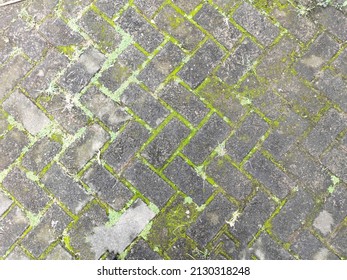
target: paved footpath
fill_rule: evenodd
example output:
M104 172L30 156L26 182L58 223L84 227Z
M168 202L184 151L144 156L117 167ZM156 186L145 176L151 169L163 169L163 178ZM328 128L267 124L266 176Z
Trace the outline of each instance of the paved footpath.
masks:
M347 259L347 2L343 0L128 0L25 0L5 6L6 0L0 0L0 61L0 259L342 259Z

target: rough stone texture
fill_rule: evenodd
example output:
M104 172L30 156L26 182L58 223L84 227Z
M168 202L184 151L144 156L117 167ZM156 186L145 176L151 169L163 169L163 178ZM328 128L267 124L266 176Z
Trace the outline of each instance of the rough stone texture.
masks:
M12 203L13 201L2 192L0 192L0 216L7 210Z
M135 244L134 247L132 247L130 251L126 257L126 260L160 260L162 259L158 253L154 252L149 246L143 239L139 239L141 240Z

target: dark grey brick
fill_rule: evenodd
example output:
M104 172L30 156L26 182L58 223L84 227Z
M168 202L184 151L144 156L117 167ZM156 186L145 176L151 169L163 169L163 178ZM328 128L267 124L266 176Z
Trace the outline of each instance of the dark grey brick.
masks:
M243 3L236 11L233 16L234 20L243 27L260 41L263 45L267 46L271 44L275 38L279 35L279 29L271 23L269 19L268 19L248 3Z
M146 57L143 53L141 53L134 45L130 45L122 54L121 53L113 65L105 71L102 74L99 80L102 84L112 91L116 91L120 87L122 83L126 81L139 66L145 61Z
M250 39L246 38L227 59L218 70L217 74L221 79L229 84L233 84L237 82L246 72L250 70L251 67L256 59L260 54L260 48L254 43Z
M346 182L347 182L347 160L346 162L347 155L347 151L346 146L341 146L339 147L335 147L324 156L322 161L324 165L328 167L331 171L342 179Z
M115 31L115 29L102 18L90 9L87 13L85 13L78 23L86 32L87 34L91 36L92 40L100 46L102 50L106 52L110 52L117 48L121 42L121 38L120 34Z
M129 120L131 119L131 116L125 112L125 108L119 105L104 94L100 92L97 87L94 86L88 89L88 90L81 98L82 103L103 122L112 130L116 132Z
M226 148L228 152L233 158L239 162L249 153L256 144L259 139L264 135L267 130L269 126L267 123L256 114L252 113L242 124L241 126L232 136L226 143Z
M144 13L146 17L151 18L156 11L162 4L165 1L163 0L134 0L135 5Z
M118 24L133 37L135 41L136 41L141 45L149 52L153 52L163 40L164 38L160 33L132 8L128 8L117 21Z
M17 129L15 128L10 131L2 138L0 140L0 154L5 155L6 155L6 157L4 156L0 158L0 169L3 170L7 168L21 153L22 149L29 143L29 141L26 135Z
M325 94L328 98L333 100L335 102L346 112L347 112L347 97L346 93L347 89L347 84L341 77L337 76L333 76L330 70L326 70L320 78L315 84L317 88Z
M124 177L135 187L144 195L147 197L155 204L159 207L162 208L174 193L173 189L161 178L150 169L146 166L137 160L131 165L127 169L124 174Z
M102 65L105 60L105 56L93 48L89 48L81 55L75 63L70 66L60 80L60 84L64 87L69 90L73 93L78 93L82 88L86 86L95 73L98 72Z
M192 244L185 238L179 238L166 253L173 260L187 260L198 259L194 254L194 248Z
M1 37L0 38L0 65L4 63L10 56L11 52L13 48L13 47L10 43L9 45L9 40L6 36L5 38Z
M339 133L343 131L347 126L347 119L341 114L339 114L335 109L331 109L323 116L305 140L303 144L306 149L314 156L319 156L329 145L336 137Z
M191 197L198 205L202 204L211 196L214 189L208 182L201 177L197 175L196 171L190 166L180 157L176 157L174 161L170 163L170 165L165 169L164 174L177 186L186 194Z
M0 216L3 215L4 212L10 207L13 202L12 199L11 199L5 195L1 190L0 192Z
M150 94L144 90L137 84L132 84L125 90L121 97L121 102L125 104L125 105L129 107L145 121L151 126L154 127L158 126L165 118L169 113L167 109L161 105L159 101Z
M208 40L195 54L194 57L191 58L178 73L178 74L190 87L194 89L204 81L207 76L211 73L213 69L218 63L224 54L222 50L212 41Z
M67 17L73 18L91 3L94 0L62 0L61 3L61 7L62 13L65 17L69 18Z
M0 18L2 19L0 23L0 29L2 30L6 28L10 25L12 21L16 20L18 18L21 11L25 3L18 2L11 5L7 5L6 8L2 8L0 11Z
M27 178L25 174L17 168L15 168L7 175L3 182L4 187L8 189L8 190L20 203L30 211L36 214L38 214L45 206L48 203L49 199L45 192L35 183Z
M294 195L294 197L289 199L286 203L281 209L279 213L273 218L272 223L272 232L278 236L281 239L286 242L291 240L293 232L299 229L301 225L305 222L305 220L310 213L314 206L314 202L311 196L301 189Z
M219 186L226 190L226 192L237 199L241 200L246 198L250 194L252 190L252 183L225 158L216 157L207 168L207 172L215 181Z
M217 233L224 224L231 218L233 214L236 210L236 207L228 200L223 196L219 193L214 199L204 210L200 215L197 220L187 231L188 235L192 237L200 246L204 247Z
M100 198L108 203L117 210L121 210L124 206L130 199L132 195L131 191L122 184L118 179L113 176L104 168L100 165L96 164L92 164L94 165L83 175L82 180L88 184L88 185Z
M95 3L96 6L104 13L110 18L112 18L113 15L121 10L122 8L127 2L126 0L111 1L107 0L97 0Z
M172 82L167 85L159 95L160 98L166 102L189 121L194 125L198 124L208 112L208 110L202 102L193 93L189 91L181 85L174 82Z
M130 122L125 129L118 135L113 143L109 147L104 154L103 157L117 172L120 172L129 162L135 153L148 138L150 134L145 128L138 123L134 122Z
M129 252L126 257L126 260L161 260L162 258L161 256L150 248L147 242L142 239L139 240L131 249Z
M45 0L43 1L33 1L29 3L28 2L27 10L28 14L33 17L34 17L36 21L40 21L46 17L47 15L51 14L58 3L58 0Z
M252 174L254 178L255 178L268 188L279 198L283 198L293 189L295 185L293 181L282 171L278 168L261 154L262 153L257 152L248 162L246 162L244 166L245 170Z
M337 70L345 76L347 76L347 63L346 65L347 57L347 49L346 49L342 51L338 57L332 64Z
M16 246L7 257L6 260L30 260L30 258L25 254L21 248L22 247Z
M194 20L201 26L213 35L217 40L223 44L226 48L231 49L241 36L241 32L230 22L228 18L219 13L216 9L207 4L205 4L194 17Z
M36 142L33 146L25 155L22 161L22 165L28 169L33 171L37 173L41 171L55 156L61 149L62 145L59 143L49 139L49 138L45 137Z
M271 214L275 209L275 203L268 197L262 192L258 192L245 208L242 213L233 225L230 225L229 231L239 240L241 244L246 244L251 241L260 228L262 227L265 221L269 218Z
M169 122L156 138L150 143L142 153L142 156L148 160L153 166L157 168L161 168L166 161L171 155L178 147L183 140L189 135L190 131L186 126L176 119L174 119Z
M240 0L214 0L213 2L221 9L225 12L227 13L232 8L241 2Z
M200 30L173 9L170 5L166 5L157 15L154 20L159 28L167 32L174 37L181 43L183 48L190 51L194 49L197 45L205 36Z
M306 78L308 80L313 80L320 68L338 51L339 47L337 43L325 33L321 34L312 44L309 49L299 61L295 67L299 74Z
M59 244L47 255L46 259L49 260L71 260L73 259L71 255Z
M339 230L337 234L333 239L331 243L332 243L333 247L335 247L342 256L346 257L347 255L347 227L345 226Z
M24 231L29 225L28 219L26 217L19 207L15 206L5 217L5 218L0 221L0 256L3 256L16 240Z
M188 1L184 0L172 0L173 3L179 7L188 14L189 13L202 1L199 0L192 0Z
M58 164L54 164L45 174L42 180L46 187L52 192L54 196L67 206L75 215L79 212L88 201L90 199L83 188L63 171L63 170Z
M41 220L38 226L37 226L23 239L22 243L35 257L39 257L48 247L49 245L62 235L63 231L68 224L73 219L67 215L60 207L55 204L50 207Z
M152 90L154 91L180 63L184 56L181 50L176 46L169 41L164 47L151 61L149 65L142 71L138 77L140 81L141 80Z
M213 114L208 121L197 133L191 140L188 145L184 148L183 152L197 165L201 164L210 153L215 149L218 144L223 142L226 137L227 137L231 130L228 124L221 119L217 114Z

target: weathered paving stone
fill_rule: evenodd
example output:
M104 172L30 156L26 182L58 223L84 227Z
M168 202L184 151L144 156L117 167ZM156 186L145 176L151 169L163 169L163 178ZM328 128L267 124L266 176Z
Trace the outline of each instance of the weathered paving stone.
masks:
M219 69L217 73L218 77L224 81L229 84L233 84L237 82L247 71L249 71L256 59L260 54L260 48L254 43L249 39L247 37L227 59L222 65Z
M0 37L0 65L6 61L10 56L10 54L13 48L9 42L9 38L5 37Z
M342 256L346 257L347 255L347 228L346 226L344 227L338 231L337 235L334 237L331 243L332 243L333 247L335 247Z
M134 0L135 5L144 13L146 17L151 18L156 11L162 4L165 1L163 0Z
M239 162L249 153L259 140L265 133L268 129L269 125L255 113L251 113L251 115L247 117L247 119L243 122L241 126L232 136L226 143L226 148L228 152L233 158Z
M9 208L13 201L2 192L0 192L0 216Z
M222 119L217 115L213 114L210 118L191 140L188 145L184 148L183 153L188 156L188 158L198 165L202 163L209 154L216 148L218 144L222 143L231 131L230 126Z
M67 67L69 60L64 56L53 49L48 52L45 58L29 75L22 83L23 88L26 90L31 97L36 99L40 95L49 88L51 82L58 73Z
M183 67L178 73L179 76L193 89L199 86L212 71L224 54L222 50L212 41L208 40L195 54Z
M205 4L194 17L194 20L201 26L213 35L219 42L223 44L226 48L231 49L241 36L241 32L230 22L228 18L220 14L217 10L210 6L211 5Z
M217 184L225 190L229 194L237 199L241 200L246 198L250 194L252 190L252 183L238 170L225 158L216 157L210 164L207 169L207 174L213 178Z
M140 15L132 8L128 8L116 22L135 39L133 40L137 42L142 46L149 52L153 52L159 45L163 41L164 37L152 26Z
M205 84L200 88L198 94L203 98L204 98L213 105L213 107L218 109L227 117L232 121L236 122L246 113L246 109L242 106L240 102L236 97L233 91L228 88L228 86L219 81L217 78L213 77Z
M25 3L19 2L11 5L7 5L6 8L4 8L0 9L0 18L2 19L0 23L0 29L4 29L8 27L11 23L12 21L17 19L19 16L17 15L19 15L22 8Z
M193 199L193 201L200 205L202 204L211 196L214 189L206 180L201 177L197 175L196 171L190 166L180 157L176 157L174 161L170 163L170 165L165 169L164 174L172 181L186 194Z
M316 26L308 18L304 16L299 14L294 8L288 5L288 7L284 9L279 9L275 8L271 14L281 23L284 28L288 29L291 34L292 34L300 40L306 43L313 37L317 30Z
M8 127L9 125L6 119L7 119L7 118L4 112L0 111L0 134L1 136L4 135L9 127Z
M171 1L175 4L188 14L189 13L202 1L199 0L193 0L189 1L183 0L173 0Z
M269 19L268 19L248 3L243 3L236 11L233 15L234 20L259 40L260 43L268 47L279 34L279 29L271 23Z
M62 12L65 17L74 17L78 14L85 8L94 1L92 0L62 0L61 3Z
M124 130L117 136L115 140L104 153L103 157L109 165L110 164L118 173L126 166L127 166L134 155L140 148L144 142L148 139L149 135L150 135L147 129L146 129L137 122L130 122Z
M145 61L146 57L143 53L138 50L134 45L130 45L122 54L121 53L115 62L111 67L104 71L99 79L99 81L111 91L116 91L121 85L124 82L131 76L133 72L137 70L140 65Z
M95 73L100 69L105 59L104 55L103 55L94 48L88 48L78 59L75 63L70 66L60 80L59 84L74 93L78 93L82 88L86 86Z
M12 245L21 235L24 231L29 225L28 219L26 217L19 207L15 206L0 222L0 256L3 256L6 252Z
M59 18L49 18L40 26L39 30L46 39L49 42L55 46L65 46L76 45L81 44L84 40L82 36L77 33L67 26L65 22Z
M202 102L190 91L189 91L180 84L174 82L170 82L159 94L159 97L166 102L178 112L182 115L190 122L194 125L198 124L208 112L208 110Z
M319 156L329 145L336 137L339 133L343 131L347 126L347 119L341 114L339 114L335 109L331 109L324 115L311 132L305 140L303 144L306 149L314 156Z
M308 215L312 210L314 206L314 202L311 196L300 188L294 197L289 199L278 214L273 218L272 223L272 232L278 236L281 240L286 241L290 241L294 232L299 229L304 222ZM290 223L287 222L290 221Z
M329 36L325 32L313 42L308 51L304 54L294 68L298 71L298 73L310 81L313 80L320 68L337 52L339 47L337 42L336 42Z
M261 260L292 260L293 258L290 254L273 240L268 234L264 233L262 233L255 242L252 246L251 250L256 257Z
M22 161L22 165L28 169L33 171L37 173L41 171L56 155L60 151L62 146L61 143L55 141L45 137L35 143L31 149L26 153Z
M119 12L122 8L127 2L126 0L111 1L107 0L97 0L95 3L96 6L104 13L110 18L112 18L115 13Z
M3 105L4 109L8 112L19 122L23 124L24 128L28 130L32 134L34 135L38 133L42 130L46 128L50 123L50 121L46 115L42 111L38 109L34 103L18 90L17 90L11 94L9 98L5 101Z
M327 69L315 84L318 89L325 94L328 98L333 100L335 102L346 112L347 112L347 98L346 94L347 88L347 84L341 77L337 76L333 76L333 74L328 70Z
M23 251L19 246L16 246L11 252L6 259L7 260L30 260L30 259Z
M188 229L187 234L193 238L199 245L203 247L215 236L222 226L226 224L227 220L228 222L237 208L228 200L223 196L219 193L214 199L204 210L200 215L196 222Z
M71 260L73 259L71 255L59 244L47 255L46 259L49 260Z
M142 239L139 240L131 249L129 252L126 257L126 260L160 260L162 259L159 254L153 251L149 246L147 242Z
M82 136L73 143L67 150L64 155L60 160L71 172L76 173L98 152L109 138L108 134L104 131L102 127L96 124L92 124L94 125L88 127Z
M52 192L54 196L67 206L74 214L78 213L88 201L90 199L83 188L76 182L58 165L54 164L46 173L42 179L42 181L47 188Z
M346 159L347 153L347 145L345 144L343 145L338 146L340 147L335 147L324 156L322 161L324 165L328 167L331 171L342 179L346 182L347 182L347 163Z
M101 17L91 10L85 13L78 23L86 32L91 37L93 41L99 45L104 52L109 52L113 51L117 47L118 47L121 41L121 35L116 32L114 28Z
M162 208L174 193L174 190L160 177L156 174L150 169L142 163L137 160L128 167L124 173L124 177L135 187L143 194L150 199L150 201L157 205L158 207Z
M1 83L0 92L0 99L3 99L16 84L30 69L31 67L30 63L27 61L21 56L16 56L16 57L9 61L6 65L1 68L0 69L0 85Z
M275 209L275 203L268 197L262 192L258 192L256 195L245 208L239 217L234 223L230 225L229 231L239 240L241 244L246 244L252 240L255 235L262 226L265 221L269 218L271 214Z
M262 153L257 152L249 161L245 163L244 167L246 171L247 171L256 179L271 190L276 196L280 198L284 198L295 186L293 181L282 171L278 168L261 154Z
M104 123L112 130L116 133L122 125L123 126L127 121L131 119L131 116L125 112L125 107L120 106L108 97L102 93L94 86L88 89L88 90L81 98L82 103Z
M190 130L177 119L174 119L169 122L159 134L146 148L141 155L149 161L153 166L157 168L161 168L166 161L171 155L178 147L183 140L190 134Z
M183 54L181 50L176 46L169 41L164 47L152 60L140 74L138 78L146 84L150 89L154 91L159 85L179 64L183 58Z
M42 1L33 1L29 3L28 4L27 11L30 16L34 17L36 21L40 21L53 12L54 9L58 3L58 0L44 0Z
M307 231L302 231L296 239L292 244L291 249L299 254L299 255L301 259L312 260L334 260L338 259L336 255L335 255L331 252L315 237L310 233Z
M96 163L92 165L92 167L83 175L82 179L93 191L97 193L100 198L108 203L116 210L121 210L125 204L129 201L132 196L131 191L122 184L118 179L113 176L103 167Z
M47 211L44 215L39 224L23 239L22 243L35 257L39 257L48 247L49 245L62 235L63 231L68 224L73 219L67 215L60 207L55 204L52 205Z
M347 49L343 50L338 57L332 64L337 70L345 76L347 76L347 64L345 62L347 59Z
M166 5L159 13L154 20L159 28L167 32L177 39L181 43L183 48L190 51L194 49L197 45L205 36L200 30L178 13L170 6Z
M194 258L196 259L193 252L194 249L192 245L188 242L186 238L179 238L172 246L167 252L167 253L173 261L174 260L190 260Z
M328 197L322 209L314 220L313 225L323 236L330 234L334 229L347 215L347 190L346 185L340 184L333 188L333 192L330 197Z
M15 168L7 175L3 182L4 187L28 210L36 214L38 214L45 206L48 203L49 199L44 190L37 185L37 184L26 177L25 173L17 168Z
M121 97L121 102L129 107L145 121L151 126L154 127L158 126L165 118L169 113L167 109L161 105L159 101L150 94L144 90L137 84L132 84L124 92Z
M5 157L1 157L0 160L0 169L3 170L9 166L21 153L22 149L29 143L29 141L26 135L22 132L15 128L10 131L2 138L0 140L0 154L5 155L7 156Z
M225 12L229 12L231 8L232 8L240 2L240 0L214 0L215 5L216 5Z

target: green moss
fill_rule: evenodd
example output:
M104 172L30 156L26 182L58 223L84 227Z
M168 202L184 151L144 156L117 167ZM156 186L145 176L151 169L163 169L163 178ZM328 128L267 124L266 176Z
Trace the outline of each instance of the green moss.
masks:
M120 218L122 214L119 212L112 210L110 210L108 214L109 221L105 224L106 225L104 226L109 228L116 224L119 219Z
M50 137L51 140L60 144L63 145L64 140L62 135L57 133L53 133Z
M40 223L40 219L41 219L40 215L36 215L31 212L28 211L26 214L26 215L29 220L29 224L30 222L31 227L35 227Z
M68 45L70 46L57 46L57 49L62 53L66 55L71 59L72 59L74 54L76 50L76 46L72 45Z

